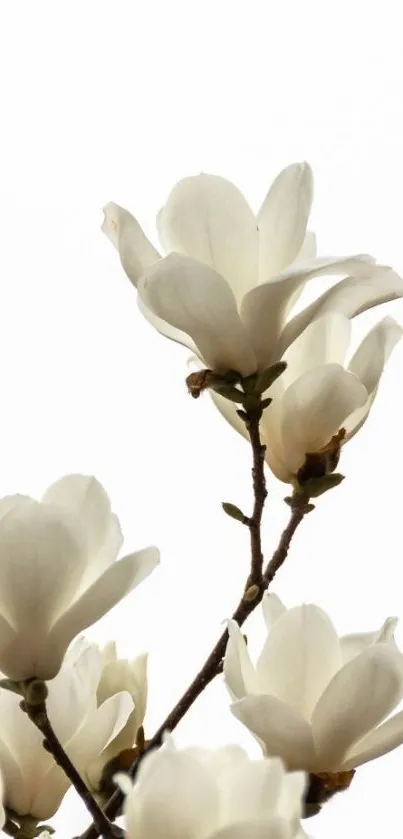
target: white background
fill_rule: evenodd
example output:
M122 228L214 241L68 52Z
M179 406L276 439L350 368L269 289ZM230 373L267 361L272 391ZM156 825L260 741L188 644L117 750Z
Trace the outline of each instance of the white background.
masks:
M37 2L0 2L1 123L0 153L0 493L39 492L65 472L93 473L105 484L124 528L127 552L155 542L161 548L162 568L89 634L99 642L116 636L123 654L150 650L150 703L146 734L151 735L200 665L238 599L248 566L247 532L221 512L220 500L230 500L250 510L249 448L215 412L208 396L193 402L185 388L187 351L155 334L136 308L135 292L122 272L116 253L99 231L102 206L111 199L131 209L154 238L154 217L177 178L204 170L234 179L256 210L277 170L291 162L307 158L314 168L316 187L312 222L322 255L367 251L403 272L403 110L402 101L403 65L398 2L338 1L170 0ZM319 501L299 532L274 588L289 606L313 599L330 613L340 631L372 630L389 614L403 615L402 489L403 346L398 347L389 365L370 421L345 451L340 465L347 476L343 486ZM336 798L306 827L319 838L398 836L402 827L403 749L359 770L350 792ZM199 700L177 732L179 743L220 744L234 739L255 750L247 733L228 713L226 693L218 683ZM264 537L268 556L286 519L285 487L270 478ZM88 823L75 797L53 821L61 837L73 836ZM357 336L388 311L403 322L403 302L361 317L356 324ZM247 634L259 645L261 623L257 620Z

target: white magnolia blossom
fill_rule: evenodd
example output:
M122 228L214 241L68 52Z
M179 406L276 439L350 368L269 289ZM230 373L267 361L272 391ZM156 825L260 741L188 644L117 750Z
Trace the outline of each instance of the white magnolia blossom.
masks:
M303 772L286 773L280 759L251 760L241 747L229 746L215 750L192 748L177 751L170 740L159 750L145 757L142 763L134 786L127 776L117 776L126 797L124 807L125 825L129 839L217 839L288 839L299 836L302 797L306 781Z
M344 636L339 638L328 616L317 606L309 604L287 610L275 595L267 595L262 602L268 635L256 664L252 664L246 644L238 625L229 621L229 638L224 665L225 680L234 701L231 710L259 741L265 754L280 756L289 769L303 769L312 773L347 771L388 752L403 743L403 711L384 721L403 698L403 657L392 638L397 619L389 618L378 632Z
M97 645L90 645L82 639L78 639L67 654L58 675L48 684L47 712L51 724L65 751L79 772L84 775L86 768L118 734L125 725L133 708L133 702L129 693L124 691L107 699L98 707L97 690L103 667L102 657ZM59 808L62 799L70 784L63 770L55 764L54 758L43 747L43 736L19 707L21 696L4 689L0 689L0 767L4 780L4 804L19 815L32 817L40 821L51 818Z
M220 177L204 174L186 178L175 185L157 219L159 237L167 257L163 258L147 238L136 220L128 211L111 202L104 209L103 230L117 249L125 272L137 288L139 305L144 315L162 334L191 348L206 366L218 372L233 370L245 375L264 369L280 358L286 349L313 319L328 311L337 310L350 317L381 303L403 296L403 280L389 268L376 265L370 255L316 258L315 236L306 232L312 199L312 173L308 163L298 163L285 168L274 181L256 217L242 195L232 183ZM343 276L342 280L320 296L316 301L290 320L290 313L306 282L321 275Z
M118 519L111 511L110 501L102 486L93 478L80 475L69 475L59 480L48 489L40 502L23 495L10 496L0 500L0 669L10 678L17 681L35 677L47 680L53 678L59 670L68 645L76 635L103 616L154 569L159 560L158 549L149 548L130 554L115 563L123 539Z
M286 370L267 391L273 401L263 414L260 426L262 441L266 446L266 459L273 473L283 482L293 482L298 471L304 463L306 454L319 452L342 427L346 432L342 445L354 436L366 420L375 398L384 367L394 347L402 336L403 329L393 318L385 317L367 334L350 360L346 361L351 335L351 321L344 314L329 312L311 323L286 351L283 358L287 363ZM236 413L237 405L212 392L211 396L220 411L233 427L249 440L245 425Z
M97 699L99 706L108 698L122 691L128 691L134 703L133 709L125 725L92 766L87 769L87 777L93 789L98 790L103 769L108 762L124 750L133 748L139 728L143 723L146 711L148 686L147 679L147 654L143 654L132 660L118 659L115 642L109 642L102 651L103 661L103 668L97 690Z

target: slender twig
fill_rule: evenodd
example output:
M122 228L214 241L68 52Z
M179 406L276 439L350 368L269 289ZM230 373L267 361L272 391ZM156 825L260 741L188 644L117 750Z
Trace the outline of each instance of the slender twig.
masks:
M260 587L262 583L263 555L261 541L261 523L265 500L267 496L264 468L266 447L261 442L259 426L262 412L261 407L244 412L244 421L251 442L253 462L252 471L252 477L254 497L254 504L252 516L248 518L246 523L250 531L251 549L251 566L250 573L247 583L247 588L256 585Z
M265 570L263 576L265 590L269 586L277 572L287 558L288 553L292 539L296 530L306 514L311 508L307 500L301 496L298 503L295 503L292 507L292 511L290 519L280 538L279 544Z
M133 780L144 756L161 745L164 732L174 730L198 697L206 687L222 670L223 660L228 640L228 632L226 629L221 636L199 672L181 698L157 730L151 740L147 740L147 747L131 767L130 774ZM290 520L282 534L278 545L262 576L263 582L260 587L256 586L255 595L252 600L247 599L248 586L238 605L233 613L232 618L241 626L261 601L265 592L276 573L286 559L292 538L308 509L306 499L302 498L293 505ZM123 796L120 790L116 790L105 806L105 813L111 821L116 818L120 810ZM79 839L97 839L99 833L94 823L82 835Z
M24 693L25 698L21 704L22 708L44 737L43 746L53 757L57 765L61 767L87 808L93 820L93 824L97 836L101 836L105 839L121 839L124 835L122 829L112 823L92 795L81 776L64 750L55 733L48 718L45 699L47 692L45 683L36 680L25 685Z

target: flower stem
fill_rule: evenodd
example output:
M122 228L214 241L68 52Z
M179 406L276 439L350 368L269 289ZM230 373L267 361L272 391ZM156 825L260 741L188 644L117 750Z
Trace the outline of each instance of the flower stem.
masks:
M55 733L48 718L46 706L46 699L47 691L45 683L37 680L24 684L24 699L21 704L22 710L26 712L28 716L44 737L43 746L53 757L58 766L62 769L74 787L90 813L97 836L101 836L105 839L122 839L124 832L117 826L112 823L96 801L79 773L64 750Z
M173 731L205 688L222 671L223 661L228 640L228 631L225 630L209 655L201 669L186 691L155 733L151 740L147 740L147 747L131 766L130 775L134 779L144 756L161 745L164 732ZM263 573L260 568L261 584L253 583L256 587L254 597L249 600L247 595L251 588L251 581L252 570L244 593L231 617L241 626L261 601L265 592L278 570L286 559L293 536L309 509L305 498L301 497L293 502L290 520L282 534L277 548ZM123 796L120 790L116 790L105 806L105 813L111 821L116 818L120 810ZM97 839L99 832L94 822L82 835L79 839ZM260 546L260 527L261 513L259 500L258 515L259 542L253 543ZM254 488L256 493L256 486L254 481Z
M261 587L263 582L262 571L264 561L261 542L261 521L267 493L264 469L266 447L261 442L259 426L262 413L260 406L255 409L246 410L242 412L246 428L251 442L253 462L252 469L252 477L254 498L253 515L246 521L250 532L251 550L251 563L250 574L247 582L246 589L255 586Z

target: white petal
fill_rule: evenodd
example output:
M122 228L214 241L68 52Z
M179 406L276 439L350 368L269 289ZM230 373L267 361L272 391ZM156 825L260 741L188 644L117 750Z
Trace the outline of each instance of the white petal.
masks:
M65 476L49 487L42 499L43 503L53 504L72 514L78 519L81 529L86 534L89 558L91 564L92 578L99 576L102 570L115 560L123 542L123 538L118 519L112 514L110 500L105 490L95 477L78 474L74 474Z
M394 617L388 617L385 621L381 628L373 632L350 634L343 636L339 639L344 663L346 663L354 658L370 646L376 643L381 643L390 642L394 644L393 634L399 620Z
M96 690L101 675L102 665L102 658L98 646L87 644L76 659L74 655L74 645L66 656L62 667L57 676L49 682L48 691L47 710L50 721L58 739L64 745L69 742L83 722L87 715L96 711Z
M13 810L20 815L29 812L31 802L28 788L17 760L12 751L1 738L0 740L0 762L1 772L0 779L4 788L1 790L2 794L0 804L0 826L2 826L1 821L1 803L3 802L8 808Z
M122 265L128 277L135 286L147 267L160 258L160 255L147 238L135 218L125 209L111 202L104 207L104 219L102 230L119 252Z
M304 463L306 452L316 452L326 445L339 430L348 416L358 407L364 404L367 398L367 391L354 374L349 373L337 364L329 364L309 370L290 386L284 396L282 403L282 414L281 431L282 445L289 469L295 473Z
M318 607L312 604L305 604L287 611L274 623L257 663L256 669L263 692L273 695L297 709L308 720L318 699L334 674L342 664L338 636L328 616Z
M360 255L352 257L311 259L288 269L271 280L254 288L244 296L241 307L241 317L251 338L257 359L259 368L263 368L282 356L285 350L303 330L314 317L323 313L315 311L304 319L305 312L310 312L310 307L295 318L284 328L285 319L297 291L309 280L319 276L341 274L350 271L367 277L369 271L375 272L381 270L373 266L370 257ZM331 309L344 312L342 307L332 306Z
M258 696L249 696L239 700L231 706L231 711L258 739L264 746L267 755L281 757L289 769L309 769L315 766L315 752L310 724L303 718L301 714L289 705L272 696L262 695Z
M230 824L216 831L209 836L209 839L247 839L277 839L291 839L290 824L287 820L279 816L272 816L265 819L256 819Z
M155 314L192 337L207 366L219 371L235 370L246 375L255 371L256 364L248 339L239 317L234 296L227 282L211 268L186 256L172 254L159 262L139 281L138 290L143 301Z
M312 718L312 725L320 768L324 770L337 770L343 761L347 751L359 740L385 718L399 702L403 694L403 656L389 644L378 644L369 648L344 666L334 677L317 705Z
M376 396L381 376L385 365L393 349L401 338L403 331L401 326L392 318L386 317L375 326L364 339L358 348L349 365L349 369L356 374L365 386L369 394L368 398L364 406L353 413L346 422L347 438L351 439L364 423L368 415Z
M236 822L258 819L263 819L278 813L282 790L282 787L287 785L288 777L285 772L284 766L281 760L276 758L262 760L248 761L235 767L229 777L230 787L226 795L227 819ZM291 820L296 814L289 800L289 807L281 814ZM301 797L303 788L301 783L300 796Z
M155 839L197 839L201 836L208 836L213 826L217 823L219 802L217 789L207 769L196 759L187 753L164 748L152 762L144 759L132 797L133 805L136 801L139 812L139 836L148 837Z
M10 787L20 779L21 788L12 790L14 801L19 813L30 813L33 800L42 784L43 780L53 763L53 758L44 752L41 735L26 716L21 714L18 696L2 689L0 695L0 717L2 724L0 755L0 764L5 776L6 770L10 772ZM7 806L14 806L7 800ZM17 763L20 773L16 768Z
M287 610L286 608L276 593L269 592L263 597L262 604L262 611L266 626L269 631L271 630L276 620L284 614Z
M258 240L257 221L245 198L233 184L223 178L211 175L202 174L198 176L185 178L175 186L158 218L158 226L161 239L166 250L179 252L207 264L224 277L238 299L257 282L258 256Z
M402 745L403 741L403 711L400 711L377 728L369 733L357 743L354 746L348 753L343 763L342 769L348 770L354 768L379 757Z
M229 640L227 646L224 659L224 674L226 683L232 698L240 698L250 693L258 693L258 681L256 675L255 669L251 661L247 647L241 631L238 625L235 621L231 620L228 623Z
M330 363L343 364L345 360L351 337L351 321L343 315L336 312L330 312L325 315L313 321L304 331L288 348L282 358L287 362L287 367L281 378L281 385L285 389L302 375L313 368ZM276 395L275 390L272 390L273 399Z
M246 430L245 423L240 418L237 413L237 405L229 400L210 390L209 393L213 402L223 416L232 427L235 430L242 436L249 441L249 436Z
M306 234L300 250L291 266L292 268L297 267L299 263L314 259L317 254L317 249L316 236L314 232L308 231ZM286 318L295 305L304 290L306 284L302 283L289 298L286 311Z
M51 624L74 596L81 580L86 563L86 555L81 533L62 510L32 501L29 505L15 506L0 522L0 583L1 611L17 632L16 643L3 650L0 661L3 672L11 678L20 680L35 676L47 678L40 670L45 663L49 650L48 630ZM52 676L56 675L61 663L59 660Z
M312 202L313 192L313 177L311 167L306 163L298 163L287 167L276 177L266 197L258 214L259 240L259 273L260 281L265 281L279 273L294 261L303 243Z
M355 262L347 260L343 263L339 263L343 272L353 275L344 279L329 289L310 305L292 319L287 325L282 336L281 346L282 352L300 334L313 319L322 315L329 311L337 311L351 318L377 305L403 297L403 280L392 270L384 266L367 264L364 260Z
M182 331L176 328L156 315L144 302L138 294L137 296L137 303L140 310L143 315L154 328L162 335L177 343L185 346L197 355L199 352L191 338Z
M403 332L402 328L392 317L386 317L378 323L366 336L359 346L349 364L349 368L362 382L370 394L377 387L385 364L397 342L401 339Z
M155 548L148 548L127 556L110 566L63 614L52 629L50 640L52 653L56 660L63 655L71 639L98 620L111 609L154 570L159 561L159 551ZM52 675L45 675L45 679L52 678ZM49 668L52 662L50 658Z

